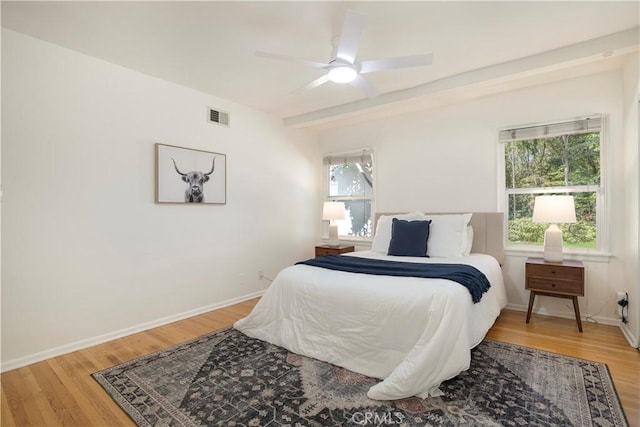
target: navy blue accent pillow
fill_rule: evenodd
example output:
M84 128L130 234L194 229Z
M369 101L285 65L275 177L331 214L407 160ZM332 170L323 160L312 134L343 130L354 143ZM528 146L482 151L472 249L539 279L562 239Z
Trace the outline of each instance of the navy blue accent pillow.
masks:
M392 235L387 255L398 256L427 257L427 243L431 221L432 220L428 220L409 221L393 218L392 223Z

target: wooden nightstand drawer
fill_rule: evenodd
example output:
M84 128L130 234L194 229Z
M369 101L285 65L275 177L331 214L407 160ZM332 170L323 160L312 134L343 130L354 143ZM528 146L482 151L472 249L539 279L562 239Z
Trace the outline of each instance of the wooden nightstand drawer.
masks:
M343 245L337 246L321 245L315 247L315 255L316 257L328 255L337 255L345 253L354 252L355 249L353 245Z
M540 277L550 279L559 279L579 281L583 281L583 268L579 268L553 264L548 264L544 265L540 264L532 264L530 263L526 265L527 273L527 277Z
M527 280L526 289L531 290L564 294L571 295L577 295L584 296L583 282L579 281L560 280L553 278L543 278L531 277Z

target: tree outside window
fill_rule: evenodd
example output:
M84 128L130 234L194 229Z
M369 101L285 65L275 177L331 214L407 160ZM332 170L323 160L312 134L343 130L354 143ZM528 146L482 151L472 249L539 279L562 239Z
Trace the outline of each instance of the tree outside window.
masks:
M514 245L542 245L547 224L533 223L532 216L535 196L545 194L566 194L573 195L575 201L577 224L558 224L563 232L565 247L597 248L597 217L601 178L601 159L600 155L601 137L601 120L598 116L573 121L506 130L501 132L501 141L505 143L504 162L508 226L508 243Z
M343 155L333 155L325 157L324 162L327 173L327 194L325 200L344 202L347 212L347 220L338 222L339 236L346 236L366 238L371 237L372 233L373 167L371 151L365 151Z

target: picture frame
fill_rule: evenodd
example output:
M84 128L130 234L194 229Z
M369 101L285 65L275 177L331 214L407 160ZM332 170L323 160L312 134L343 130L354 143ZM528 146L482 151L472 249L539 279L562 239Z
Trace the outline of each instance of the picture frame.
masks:
M226 154L157 143L155 143L155 167L156 171L155 202L160 204L164 203L179 204L226 204Z

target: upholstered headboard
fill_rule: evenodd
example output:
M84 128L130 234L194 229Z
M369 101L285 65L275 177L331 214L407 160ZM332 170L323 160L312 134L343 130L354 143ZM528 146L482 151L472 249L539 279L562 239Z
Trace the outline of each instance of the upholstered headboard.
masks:
M473 212L470 223L474 231L473 243L471 252L488 254L496 258L501 265L504 263L504 214L501 212ZM376 225L380 216L385 215L395 215L399 212L389 213L382 212L375 215L375 221ZM427 213L431 215L446 214L444 213Z

